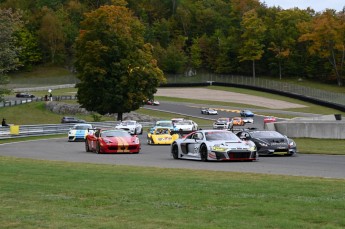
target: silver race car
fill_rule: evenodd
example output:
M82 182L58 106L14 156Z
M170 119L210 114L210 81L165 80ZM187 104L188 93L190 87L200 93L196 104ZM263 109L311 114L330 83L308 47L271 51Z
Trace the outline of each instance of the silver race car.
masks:
M137 121L131 120L126 120L124 121L123 121L114 128L119 129L121 129L125 130L131 134L134 135L141 134L143 133L143 129L142 124L138 123Z
M174 159L186 159L208 161L254 161L258 159L258 156L255 144L251 141L243 141L233 133L229 131L225 130L198 130L182 138L180 138L174 141L171 146L171 154Z

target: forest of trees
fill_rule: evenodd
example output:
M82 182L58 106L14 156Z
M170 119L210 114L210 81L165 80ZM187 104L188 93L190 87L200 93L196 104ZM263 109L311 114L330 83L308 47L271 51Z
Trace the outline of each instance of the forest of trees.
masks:
M144 38L146 43L150 43L153 48L153 55L160 69L165 73L183 73L189 70L197 71L201 69L218 74L238 74L252 76L271 76L279 78L290 77L303 77L343 85L344 74L345 42L345 9L340 12L330 9L320 12L316 12L312 9L302 10L297 8L285 10L275 7L269 7L257 0L127 0L127 7L141 22L144 26ZM1 46L5 47L3 43L7 42L8 49L0 49L0 56L12 55L11 63L0 62L0 75L7 72L29 70L36 65L49 64L59 65L74 69L76 39L80 32L80 22L84 20L86 13L93 11L104 5L116 4L124 0L0 0L0 27L6 27L3 23L8 23L13 26L11 30L5 29L0 29L0 38L7 36L7 41L2 41ZM6 21L2 18L11 18ZM10 19L16 22L11 23Z

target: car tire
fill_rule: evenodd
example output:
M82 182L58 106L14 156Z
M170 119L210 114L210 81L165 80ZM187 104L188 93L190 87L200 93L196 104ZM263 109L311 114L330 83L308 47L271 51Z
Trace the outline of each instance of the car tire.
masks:
M208 161L207 156L207 149L206 145L202 144L200 147L199 151L201 160L205 162Z
M90 148L89 147L88 141L86 139L85 144L85 151L87 152L91 152Z
M172 146L171 151L172 155L174 159L178 159L178 146L175 142Z
M152 145L153 143L151 138L147 139L147 141L148 145Z

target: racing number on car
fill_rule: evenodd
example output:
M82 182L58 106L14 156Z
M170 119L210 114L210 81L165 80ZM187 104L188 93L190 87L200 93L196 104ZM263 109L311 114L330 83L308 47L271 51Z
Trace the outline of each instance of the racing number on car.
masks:
M198 154L199 152L199 145L194 145L194 154Z

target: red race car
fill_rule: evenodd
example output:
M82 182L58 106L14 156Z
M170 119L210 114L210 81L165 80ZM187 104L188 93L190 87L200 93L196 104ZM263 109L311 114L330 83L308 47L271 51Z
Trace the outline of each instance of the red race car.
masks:
M265 116L263 121L265 122L263 123L269 123L276 122L276 118L272 116Z
M95 152L99 154L102 153L134 153L136 154L140 152L141 146L139 139L136 135L130 135L127 131L119 129L93 129L89 130L89 134L86 136L85 147L86 152Z

